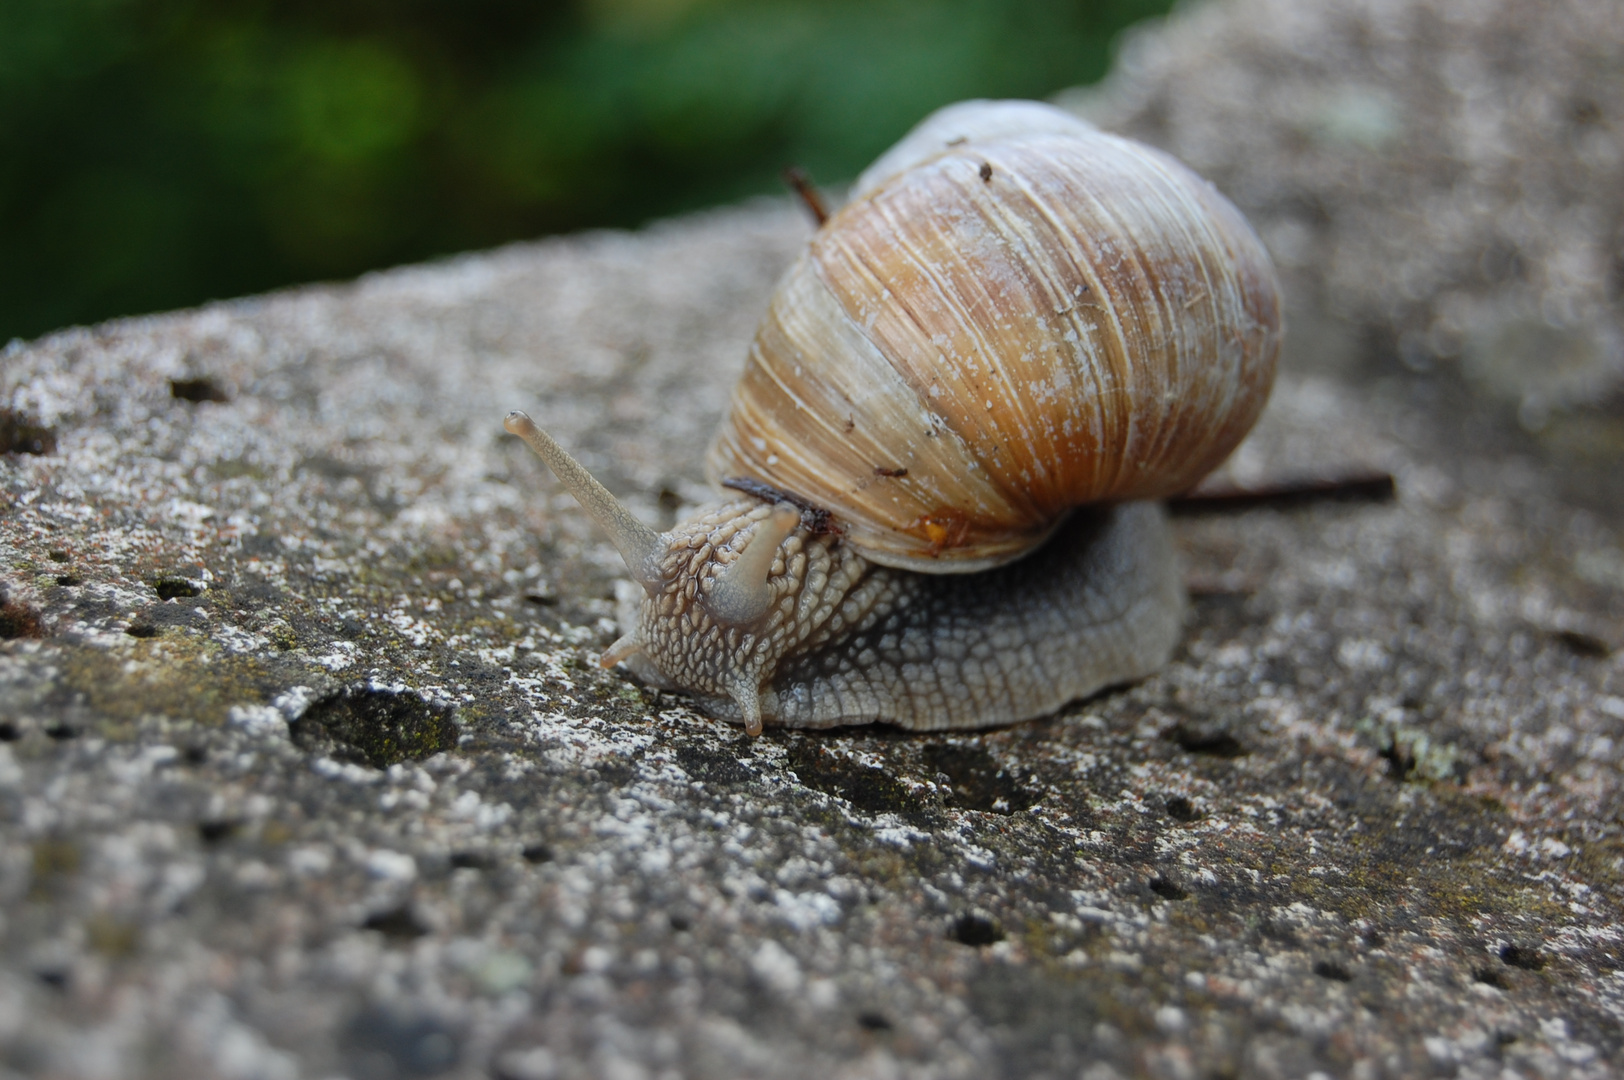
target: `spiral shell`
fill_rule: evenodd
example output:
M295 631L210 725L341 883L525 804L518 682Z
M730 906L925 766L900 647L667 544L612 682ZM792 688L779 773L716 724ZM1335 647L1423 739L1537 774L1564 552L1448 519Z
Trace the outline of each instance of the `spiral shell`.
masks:
M1088 503L1165 497L1189 488L1233 449L1262 410L1272 382L1280 336L1278 285L1265 250L1239 213L1207 182L1164 153L1099 131L1059 110L1030 103L973 102L955 106L928 119L860 178L851 202L829 220L778 285L706 466L713 480L748 477L833 512L849 543L874 562L907 569L964 573L1011 561L1040 544L1070 509Z

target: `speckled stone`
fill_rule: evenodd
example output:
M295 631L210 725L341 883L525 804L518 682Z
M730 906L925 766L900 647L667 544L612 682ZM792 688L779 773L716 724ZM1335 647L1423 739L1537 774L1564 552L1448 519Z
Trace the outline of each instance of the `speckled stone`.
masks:
M1279 232L1263 154L1232 153L1212 171L1279 247L1293 301L1286 373L1263 424L1226 469L1248 484L1376 466L1396 475L1397 499L1270 505L1173 519L1194 603L1185 640L1165 672L1027 724L968 736L857 729L756 739L594 666L613 636L618 556L500 420L524 407L653 524L706 497L700 459L769 288L809 230L786 202L743 206L624 234L590 234L11 345L0 358L0 1078L772 1078L1608 1076L1624 1052L1620 755L1624 750L1624 423L1604 349L1617 306L1574 304L1561 339L1599 342L1587 376L1555 393L1486 375L1441 331L1406 353L1415 311L1489 313L1510 279L1422 276L1416 307L1346 302L1339 262L1378 248L1431 265L1433 233L1350 212L1346 164L1434 185L1479 145L1461 137L1447 161L1390 148L1370 117L1346 108L1371 157L1301 132L1291 89L1316 63L1448 128L1434 73L1390 61L1438 40L1473 49L1585 4L1510 5L1414 0L1319 7L1236 0L1142 35L1095 109L1211 168L1177 123L1149 124L1156 84L1213 114L1202 145L1288 148L1313 229ZM1624 118L1618 24L1576 36L1541 28L1526 64L1496 78L1568 86L1573 58L1550 43L1582 39L1600 56L1583 121L1616 141ZM1585 186L1581 206L1618 205L1618 186ZM1519 213L1557 214L1532 194Z

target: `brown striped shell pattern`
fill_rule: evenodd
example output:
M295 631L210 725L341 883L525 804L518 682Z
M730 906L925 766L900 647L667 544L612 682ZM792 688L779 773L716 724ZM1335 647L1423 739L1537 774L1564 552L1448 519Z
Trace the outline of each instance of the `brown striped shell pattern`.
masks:
M1218 465L1254 423L1272 382L1280 329L1276 283L1267 254L1240 215L1210 184L1162 152L1099 131L1057 109L1026 103L968 103L940 113L861 177L848 205L824 225L773 295L707 467L713 480L746 475L836 511L853 546L882 564L937 572L983 569L1028 552L1076 505L1177 495ZM985 135L959 136L966 113L1003 119Z
M846 205L823 224L774 292L706 464L709 476L736 496L659 535L642 525L520 413L507 426L532 444L615 540L644 595L622 638L603 655L654 685L687 691L704 710L760 731L763 721L807 727L879 721L916 729L983 727L1042 715L1102 686L1141 677L1163 664L1178 637L1184 602L1161 508L1151 502L1189 489L1228 455L1260 414L1272 383L1281 334L1277 282L1266 252L1243 218L1211 185L1171 157L1036 102L967 102L936 112L859 177Z

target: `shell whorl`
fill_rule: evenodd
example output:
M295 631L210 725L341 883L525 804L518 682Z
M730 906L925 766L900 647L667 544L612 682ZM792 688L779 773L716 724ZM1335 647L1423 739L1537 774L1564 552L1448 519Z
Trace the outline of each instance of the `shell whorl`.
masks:
M855 199L826 223L773 295L707 464L712 478L750 477L834 511L853 547L883 566L966 573L1016 559L1041 542L1070 509L1086 503L1165 497L1190 487L1232 450L1262 410L1272 381L1280 333L1278 288L1266 253L1237 211L1205 181L1161 152L1097 131L1057 110L1025 103L1015 124L969 124L964 138L944 138L938 116L864 175Z

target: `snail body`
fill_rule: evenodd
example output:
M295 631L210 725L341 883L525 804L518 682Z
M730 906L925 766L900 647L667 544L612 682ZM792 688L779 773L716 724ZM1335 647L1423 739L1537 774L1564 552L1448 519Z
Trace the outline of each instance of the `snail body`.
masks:
M507 419L610 533L645 594L636 622L600 661L694 696L702 708L758 733L764 720L802 728L881 721L912 729L979 728L1040 716L1101 687L1142 677L1164 664L1179 636L1184 595L1159 499L1190 488L1238 444L1265 404L1280 340L1278 287L1265 252L1238 212L1203 180L1169 157L1032 102L968 102L935 113L859 178L849 204L825 223L774 293L706 465L713 480L743 492L658 535L639 523L522 413Z

